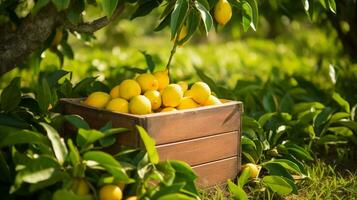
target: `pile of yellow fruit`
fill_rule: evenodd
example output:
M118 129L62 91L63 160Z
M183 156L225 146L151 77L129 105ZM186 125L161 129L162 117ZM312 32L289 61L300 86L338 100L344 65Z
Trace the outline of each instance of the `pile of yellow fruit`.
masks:
M170 82L167 70L152 73L146 73L138 75L135 80L133 79L128 79L123 81L118 85L111 89L110 94L103 92L94 92L88 96L83 103L89 106L105 109L116 112L136 114L141 115L156 112L164 112L194 108L202 106L216 105L222 103L219 99L211 94L211 90L207 84L203 82L195 82L189 90L187 82L181 81L176 84L170 84Z

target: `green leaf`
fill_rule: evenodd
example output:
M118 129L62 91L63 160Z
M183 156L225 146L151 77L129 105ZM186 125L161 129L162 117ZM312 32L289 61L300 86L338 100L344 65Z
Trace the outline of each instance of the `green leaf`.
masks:
M37 98L40 109L44 112L47 112L50 104L51 103L52 95L51 90L47 81L47 79L43 78L41 82L41 85L38 87L36 96Z
M281 100L280 105L280 112L292 113L294 105L294 102L290 94L286 93L288 94L285 94Z
M250 28L252 23L254 28L255 28L253 22L253 12L252 8L248 2L244 1L243 0L242 7L242 20L243 30L246 32L249 28L249 26Z
M69 159L73 166L75 166L79 164L80 162L80 155L78 150L76 146L74 146L73 141L70 139L68 139L67 143L69 150Z
M56 70L56 71L52 73L47 77L48 85L51 87L57 86L59 80L63 77L69 73L69 71L61 70Z
M79 129L88 129L86 130L90 129L90 128L88 124L81 116L77 115L65 115L64 118L70 123L74 126Z
M328 107L326 107L323 111L318 114L314 121L314 128L315 132L319 134L323 132L324 126L330 119L334 110L332 108Z
M228 188L232 197L232 199L237 200L248 200L248 196L242 188L243 187L240 187L236 185L230 180L229 179L227 183L228 187Z
M2 151L0 151L0 174L3 176L0 176L0 180L4 182L10 182L11 180L11 174L9 166L6 161Z
M132 15L130 18L131 20L141 16L145 16L149 14L151 11L159 6L162 0L150 1L144 0L138 1L139 6L136 10Z
M103 10L106 16L109 18L112 16L117 6L118 2L118 0L102 0L101 2Z
M255 31L256 31L258 24L259 16L258 5L256 0L246 0L249 4L252 9L252 22L250 24L251 28Z
M272 191L277 193L280 195L286 195L292 192L293 190L293 189L288 182L281 177L277 176L265 176L263 179L263 183L269 187Z
M175 193L179 193L181 189L185 186L185 183L183 182L179 183L176 183L165 186L165 185L160 186L160 187L159 191L155 193L155 195L150 198L154 199L160 199L160 197L161 197Z
M84 159L88 161L94 161L99 165L106 169L106 171L113 175L114 176L116 180L126 183L128 183L132 181L126 173L124 169L117 160L116 160L109 154L104 152L98 151L89 151L83 155L83 159Z
M308 0L302 0L302 3L305 11L308 13L310 6L310 5Z
M347 119L351 117L351 114L350 113L342 112L336 112L338 113L334 113L331 118L330 120L330 124L331 123L337 122L343 119Z
M57 132L54 128L47 124L41 122L40 124L45 130L49 139L52 144L52 147L54 151L55 155L57 159L60 164L63 164L67 156L68 152L63 140L62 140Z
M0 133L1 131L0 138L0 148L7 146L11 146L19 144L41 144L48 145L50 144L47 138L48 137L46 137L39 133L27 130L23 130L5 126L0 125Z
M74 86L73 91L76 95L77 94L85 96L87 95L86 93L86 89L95 81L97 77L88 77L82 80Z
M93 129L91 130L84 129L80 128L78 131L78 134L76 139L77 143L77 145L83 149L87 147L100 139L104 137L104 133L101 132Z
M177 200L196 200L196 198L191 197L181 193L174 193L172 194L168 194L160 197L156 200L174 200L172 199Z
M291 161L286 159L276 159L266 162L267 163L274 163L279 164L285 168L286 169L297 174L301 175L302 173L302 172L299 167L298 165ZM265 165L266 164L264 163L261 165Z
M200 13L201 17L202 20L205 28L206 34L206 36L211 29L213 24L213 20L212 17L209 12L206 8L206 7L202 5L199 1L195 1L195 6Z
M150 72L153 73L155 69L155 64L151 55L146 53L145 51L139 51L144 55L147 66Z
M188 4L188 0L177 0L173 11L171 15L171 20L170 24L171 28L171 39L173 39L177 34L181 27L184 22L185 17L187 12L189 8Z
M55 5L58 11L59 11L67 9L70 3L70 0L51 0Z
M137 128L141 138L143 142L149 157L151 163L156 164L159 162L159 157L158 153L156 149L155 142L155 140L150 137L146 131L142 127L138 126L135 127Z
M349 101L347 101L341 97L339 93L334 92L332 98L348 113L350 113L350 106L348 102Z
M174 168L177 174L176 178L177 177L178 177L182 178L187 181L194 181L197 177L197 176L192 169L188 164L182 161L174 160L169 160L170 165Z
M30 192L34 192L42 189L47 188L50 186L63 181L64 179L68 179L67 180L71 178L67 172L59 171L60 170L55 170L49 178L42 181L40 181L36 183L31 184L29 188Z
M244 186L248 181L250 177L251 171L252 170L248 167L246 167L242 172L239 177L238 180L238 186L241 188L245 187Z
M328 4L329 8L331 11L332 12L336 14L336 4L335 0L328 0Z
M307 151L302 147L295 144L286 144L285 147L286 145L286 150L290 151L289 152L289 153L302 160L307 160L312 161L314 160L308 151Z
M2 91L1 96L1 110L8 112L13 110L17 107L21 100L21 93L20 88L21 78L19 77L17 77L13 79L12 80L8 86Z
M70 45L66 42L62 42L60 45L60 48L59 48L63 55L69 58L70 59L74 59L74 53Z
M75 194L72 190L60 189L53 194L52 200L85 200L93 200L93 196L88 194L89 195L79 195Z
M187 29L187 34L184 38L179 41L178 42L179 45L182 45L191 38L194 33L197 29L199 25L200 19L201 19L198 11L194 9L191 9L187 17L187 25L186 23Z
M32 9L31 11L32 15L36 15L38 12L40 10L47 5L50 1L51 0L38 0L35 5Z
M285 177L289 179L294 180L290 173L280 164L278 163L269 162L263 165L263 167L267 169L269 173L269 175L280 176Z

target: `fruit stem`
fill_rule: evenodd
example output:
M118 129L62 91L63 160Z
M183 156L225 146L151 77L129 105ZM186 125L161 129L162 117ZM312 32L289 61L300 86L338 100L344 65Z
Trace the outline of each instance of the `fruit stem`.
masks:
M178 41L178 37L175 37L173 46L171 50L167 65L166 64L166 68L168 71L168 75L171 79L170 74L170 67L172 60L173 57L176 52L177 46L178 46L177 41Z

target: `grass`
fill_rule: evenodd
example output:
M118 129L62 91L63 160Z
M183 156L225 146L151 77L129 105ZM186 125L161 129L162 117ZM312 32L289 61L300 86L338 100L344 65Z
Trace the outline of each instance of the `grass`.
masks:
M348 200L352 200L357 199L357 169L345 170L347 169L339 169L335 166L327 164L323 161L315 161L317 162L306 168L310 178L297 182L298 190L298 195L292 194L284 197L280 197L275 194L268 192L266 188L258 184L254 187L250 186L245 188L245 190L251 199L275 199L298 200L302 200L321 199L325 200L329 199ZM202 200L225 200L229 199L229 195L225 186L216 187L206 191L202 191L201 196Z

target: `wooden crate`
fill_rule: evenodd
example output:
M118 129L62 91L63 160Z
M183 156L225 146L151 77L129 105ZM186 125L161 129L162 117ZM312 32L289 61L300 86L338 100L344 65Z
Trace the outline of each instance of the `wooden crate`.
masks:
M191 165L199 177L197 184L202 187L208 187L223 183L228 179L234 179L240 169L241 159L241 146L240 142L241 134L241 114L243 110L242 102L230 101L221 105L201 107L179 111L149 114L145 115L136 115L112 112L87 106L80 103L81 99L65 99L61 99L64 114L76 114L81 116L89 123L92 128L99 128L111 121L114 127L124 127L133 131L130 133L120 134L117 140L119 144L127 145L135 147L142 147L143 145L136 131L135 125L141 125L156 142L157 149L161 160L170 159L182 160Z

